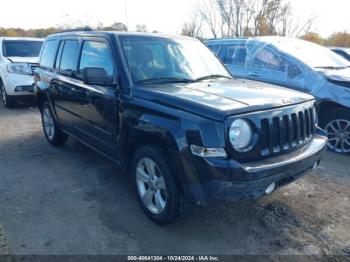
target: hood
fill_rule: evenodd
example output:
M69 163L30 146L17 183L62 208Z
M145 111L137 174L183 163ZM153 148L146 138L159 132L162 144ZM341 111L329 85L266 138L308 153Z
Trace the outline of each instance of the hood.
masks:
M225 79L186 84L171 84L155 86L135 87L133 90L135 96L141 96L146 99L159 103L178 108L182 110L191 112L205 117L222 120L231 115L263 110L295 104L315 99L311 96L303 93L278 86L260 82L237 79Z
M329 79L335 81L350 82L350 68L346 68L348 69L336 70L330 70L324 71L325 76Z
M39 62L39 58L37 57L7 57L11 62L16 63L28 63L35 64Z

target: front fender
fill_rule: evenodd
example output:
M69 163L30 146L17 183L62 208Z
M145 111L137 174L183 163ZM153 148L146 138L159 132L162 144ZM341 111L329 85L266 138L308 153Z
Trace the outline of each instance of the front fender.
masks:
M183 186L185 192L188 184L200 184L200 175L195 171L192 154L190 150L190 145L194 144L207 147L224 147L224 127L222 123L217 122L179 110L145 100L136 98L121 98L121 109L122 115L120 140L121 152L125 152L129 148L131 143L136 139L144 138L146 140L151 137L156 138L158 142L166 148L178 176ZM144 145L153 141L142 141Z

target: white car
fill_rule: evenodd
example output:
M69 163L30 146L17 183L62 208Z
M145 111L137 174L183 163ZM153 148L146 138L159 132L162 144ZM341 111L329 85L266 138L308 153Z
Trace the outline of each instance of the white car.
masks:
M15 106L17 100L29 99L33 99L34 95L33 91L34 84L33 73L33 69L37 66L39 54L44 40L36 38L3 37L0 37L0 90L2 99L5 106L9 108Z

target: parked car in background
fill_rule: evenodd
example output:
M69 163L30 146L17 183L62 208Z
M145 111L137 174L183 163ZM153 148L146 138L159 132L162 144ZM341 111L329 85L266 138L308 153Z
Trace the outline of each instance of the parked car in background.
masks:
M0 37L0 89L2 100L5 106L9 108L15 106L18 100L34 99L34 88L33 69L37 66L39 54L43 43L43 39L14 37Z
M259 37L261 38L241 39L224 39L210 40L206 42L208 46L223 62L227 67L233 76L248 79L277 84L314 95L317 100L317 105L320 126L325 129L328 135L328 147L332 150L339 153L350 153L350 62L349 62L326 48L313 43L301 40L282 37Z
M350 61L350 48L336 47L327 47L331 50L341 56L348 61Z
M35 73L35 92L42 117L43 131L48 142L55 146L62 146L71 135L121 165L130 174L140 205L150 219L162 225L174 221L179 214L186 212L189 203L205 205L214 200L238 200L246 198L257 198L271 193L278 187L283 186L300 177L317 166L326 148L327 139L323 131L318 128L314 96L270 84L233 79L228 71L206 46L196 39L149 34L116 32L75 32L54 35L47 38L42 51L39 65Z

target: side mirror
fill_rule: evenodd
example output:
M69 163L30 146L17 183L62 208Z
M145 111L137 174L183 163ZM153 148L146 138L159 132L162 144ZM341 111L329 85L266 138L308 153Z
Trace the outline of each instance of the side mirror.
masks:
M104 68L94 67L83 68L83 81L85 84L96 85L110 85L114 83L114 79L113 77L108 75L107 71Z

